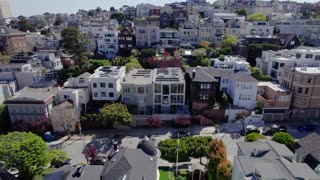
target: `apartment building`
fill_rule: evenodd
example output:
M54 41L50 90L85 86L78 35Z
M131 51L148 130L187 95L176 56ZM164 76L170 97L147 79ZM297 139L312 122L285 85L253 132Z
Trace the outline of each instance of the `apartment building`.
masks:
M181 68L165 68L163 69L154 69L153 82L153 114L184 114L187 110L185 103L185 92L186 88L184 77Z
M16 81L18 89L23 89L24 87L31 86L35 83L36 83L40 82L41 78L41 70L32 68L31 64L23 64L15 63L13 64L1 64L0 67L0 81Z
M245 29L245 35L249 35L266 36L272 36L273 34L274 28L275 27L269 24L271 23L267 22L263 22L257 21L259 22L246 22Z
M162 52L160 53L167 52L171 54L172 54L177 50L180 48L180 39L178 31L175 29L159 29L158 31L157 38L157 42L158 42L157 46L158 52Z
M138 48L155 47L156 47L157 43L157 36L159 29L159 17L147 17L147 18L139 20L135 20L134 22L135 26L136 38L136 45Z
M198 43L200 43L202 41L207 41L211 43L217 45L215 46L220 46L222 43L223 38L222 37L224 33L224 24L223 20L219 19L213 19L212 21L208 20L203 20L205 21L200 22L198 28L199 28L198 35Z
M289 114L289 119L293 121L308 120L320 120L320 67L310 67L304 66L302 67L281 67L281 76L280 83L291 91L293 95L292 94L291 110Z
M137 4L136 7L136 16L140 18L143 18L149 16L150 10L156 8L156 6L152 4L146 3L140 3L142 4Z
M179 27L179 35L181 44L186 45L193 46L198 44L198 27L192 22L186 22L183 26Z
M267 122L268 121L285 121L289 120L289 110L291 105L292 93L286 88L283 85L272 82L259 82L258 85L257 96L256 98L257 102L261 103L261 104L263 108L263 120Z
M6 106L7 105L11 121L14 128L17 125L22 126L26 126L34 121L44 117L49 118L51 111L53 107L57 102L57 98L58 88L51 88L53 87L45 88L32 88L26 87L21 90L17 92L14 96L5 101Z
M225 56L224 60L223 61L218 59L210 59L211 62L211 66L220 69L227 69L237 71L241 71L248 72L249 74L250 65L246 60L246 59L240 56Z
M243 35L245 31L245 17L243 16L238 16L237 14L231 13L214 13L213 16L214 19L222 19L224 23L225 30L225 34L232 34L238 37Z
M320 50L315 48L301 46L301 47L294 49L290 50L272 51L271 50L267 51L263 51L262 54L261 58L257 58L256 60L257 64L257 67L263 71L263 73L269 76L274 80L280 81L281 73L280 68L283 67L291 67L295 66L300 67L305 65L313 67L318 66L320 65Z
M91 84L92 98L93 100L110 101L115 101L119 99L121 95L122 89L121 83L125 77L125 67L123 66L113 66L109 67L100 67L94 71L96 72L89 77L89 80Z
M153 100L153 82L154 70L148 69L142 70L144 69L134 69L129 71L121 84L122 88L122 102L132 107L132 112L139 115L152 114Z
M59 89L58 96L59 101L60 103L67 100L72 100L73 104L73 105L77 110L79 112L85 113L87 109L87 105L91 98L91 88L89 80L89 78L92 74L85 72L77 77L71 78L70 78L64 83L63 88Z

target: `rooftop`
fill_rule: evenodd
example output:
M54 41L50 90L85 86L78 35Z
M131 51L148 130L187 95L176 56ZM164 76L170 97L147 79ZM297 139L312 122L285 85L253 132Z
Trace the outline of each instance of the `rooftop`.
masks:
M127 73L125 78L123 82L125 84L138 84L140 85L151 84L153 79L154 71L155 70L149 69L132 69Z
M44 177L44 180L55 180L59 179L68 180L72 180L77 179L77 180L100 179L100 173L103 168L103 166L99 165L93 165L79 166L75 166L65 165L67 166L63 166L56 171ZM79 172L80 170L80 168L82 172L81 176L75 176L77 171Z
M308 74L320 75L320 67L297 67L296 66L295 71L303 73Z
M10 98L6 101L6 104L10 104L21 103L21 102L26 103L31 102L42 103L50 99L51 97L56 95L58 91L58 88L49 87L45 88L34 88L26 87L21 90L17 92L16 92L15 96L14 96Z
M94 74L91 75L90 78L118 78L122 72L125 72L125 66L103 66L99 67L99 68L95 70Z
M266 86L270 88L275 91L280 92L289 92L289 90L281 86L281 85L274 82L260 82L259 81L258 86Z
M157 68L159 69L155 69L154 72L153 81L160 82L184 82L184 77L181 69L179 68Z
M308 154L312 156L319 161L320 161L320 150L319 152L320 146L320 136L318 133L314 132L300 139L297 143L299 147L299 148L296 149L296 153L302 156L308 155Z

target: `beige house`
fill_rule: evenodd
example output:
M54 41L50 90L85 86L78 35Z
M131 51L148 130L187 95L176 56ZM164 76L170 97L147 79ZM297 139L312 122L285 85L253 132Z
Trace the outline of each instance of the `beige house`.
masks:
M256 99L263 107L263 115L264 113L263 120L266 121L281 121L288 120L289 116L289 111L291 102L292 94L290 91L281 85L273 82L259 82L258 85L257 97Z
M292 110L289 114L291 120L320 120L320 67L296 67L294 68L282 67L281 71L281 78L280 83L285 87L292 91L293 95L291 104Z

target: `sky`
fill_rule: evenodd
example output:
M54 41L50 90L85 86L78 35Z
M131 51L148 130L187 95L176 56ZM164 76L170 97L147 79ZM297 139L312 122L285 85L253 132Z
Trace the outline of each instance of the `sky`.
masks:
M76 13L79 9L83 9L87 10L90 9L94 9L99 6L103 9L108 9L112 7L118 8L124 5L135 5L139 3L150 3L156 5L164 5L165 3L169 3L179 1L179 0L10 0L6 0L9 2L13 16L17 16L21 15L28 16L34 15L38 15L42 14L46 12L55 13ZM296 0L303 3L305 1L310 2L315 2L319 0ZM215 0L206 0L209 2L213 2ZM180 0L181 2L186 0Z

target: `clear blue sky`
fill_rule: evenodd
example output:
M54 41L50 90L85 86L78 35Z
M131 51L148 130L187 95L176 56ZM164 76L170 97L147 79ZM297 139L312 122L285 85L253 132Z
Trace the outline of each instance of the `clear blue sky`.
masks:
M22 15L26 16L42 14L46 12L57 13L76 13L80 9L93 9L99 6L103 9L108 9L113 6L113 7L118 8L124 5L135 5L139 3L151 3L157 5L163 5L166 3L180 1L178 0L6 0L10 3L13 16L17 16ZM309 2L315 2L319 0L296 0L302 2L306 1ZM213 2L215 0L206 0L209 2ZM179 0L182 1L186 1L184 0Z

